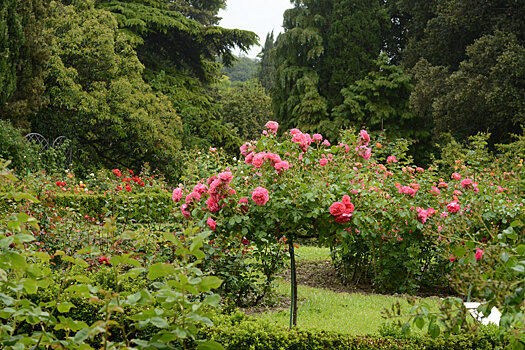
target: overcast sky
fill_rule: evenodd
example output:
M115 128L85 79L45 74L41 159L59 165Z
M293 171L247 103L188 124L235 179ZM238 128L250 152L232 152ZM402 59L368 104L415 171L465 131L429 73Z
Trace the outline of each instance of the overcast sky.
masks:
M290 0L226 0L227 9L225 11L221 10L218 15L223 18L218 25L225 28L249 30L255 32L259 37L259 41L263 46L267 34L273 30L276 38L278 33L282 32L283 12L287 9L292 7ZM261 51L261 47L253 46L246 56L253 58ZM238 51L234 54L239 55Z

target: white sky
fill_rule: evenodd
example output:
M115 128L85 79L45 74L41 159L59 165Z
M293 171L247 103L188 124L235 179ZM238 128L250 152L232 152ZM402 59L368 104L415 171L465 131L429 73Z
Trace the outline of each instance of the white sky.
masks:
M292 7L290 0L227 0L226 5L227 7L225 11L221 10L218 15L223 18L219 24L221 27L233 29L241 29L255 32L259 37L260 44L263 45L267 34L273 30L275 39L278 33L282 32L283 13L287 9ZM261 51L261 47L253 46L251 50L248 52L247 56L253 58ZM234 53L239 56L239 49Z

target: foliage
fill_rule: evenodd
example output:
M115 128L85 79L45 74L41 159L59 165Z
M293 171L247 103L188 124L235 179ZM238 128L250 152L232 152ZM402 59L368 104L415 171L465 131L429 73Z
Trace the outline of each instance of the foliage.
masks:
M480 131L491 132L491 144L510 141L509 134L520 132L521 127L525 122L525 107L523 103L525 96L525 46L517 41L515 35L497 32L493 35L482 36L466 49L467 58L460 64L459 68L446 79L443 94L435 95L432 102L433 118L436 125L436 132L451 131L455 137L462 140Z
M385 130L387 137L394 139L402 137L408 139L417 140L416 149L410 153L418 155L418 163L423 163L422 153L429 150L429 142L431 134L430 121L422 118L410 110L409 99L413 88L410 75L404 73L403 68L389 63L389 59L385 54L381 54L376 62L376 69L372 71L363 79L357 81L348 87L341 90L344 100L342 104L333 109L333 116L338 122L337 124L346 127L355 127L366 126L371 130Z
M207 232L200 233L195 230L187 230L183 232L185 239L181 239L169 232L164 235L164 242L173 249L173 261L142 264L128 253L104 258L96 248L87 247L69 255L62 251L55 251L52 255L37 250L30 229L38 229L37 220L22 212L1 216L0 227L0 258L0 287L3 323L0 327L2 349L18 349L28 347L60 347L66 349L120 348L132 346L137 349L181 347L190 340L205 349L222 349L218 343L198 338L198 325L212 326L208 309L218 304L220 297L209 292L218 287L221 281L215 277L205 276L198 267L204 257L202 246ZM101 281L99 276L76 272L89 267L86 256L97 258L100 264L110 266L108 278ZM85 302L95 307L96 321L90 324L73 310L78 307L86 307ZM130 286L129 279L148 278L151 283L132 294L122 289ZM24 193L11 192L4 196L19 201L27 200L37 203L37 198ZM34 299L36 293L52 289L53 298L44 302ZM63 263L59 274L53 273L50 260L59 257ZM1 180L17 181L2 165ZM111 225L105 225L106 230L112 231ZM122 239L133 239L129 236Z
M113 13L122 32L133 39L139 60L145 66L144 79L157 91L166 95L182 120L183 132L180 138L187 149L217 147L223 147L231 151L238 147L239 140L231 132L229 126L223 125L218 115L218 108L207 86L217 81L221 65L216 59L220 58L227 67L234 62L233 48L238 47L244 51L257 42L255 33L236 29L227 29L216 26L218 20L217 11L225 6L225 0L203 1L179 1L175 2L157 1L114 1L100 2L99 6ZM175 178L180 174L180 170L183 166L175 161L177 170L171 168L168 177Z
M232 126L235 130L240 140L252 140L258 138L261 130L267 120L271 119L271 100L261 85L255 78L242 83L234 83L230 85L228 79L222 84L217 86L217 100L222 121Z
M47 93L50 97L50 105L41 111L32 121L33 129L47 136L67 135L73 141L80 172L89 172L86 166L104 165L108 167L118 164L128 168L139 169L143 163L149 161L165 169L175 159L180 143L177 132L180 128L180 119L165 96L154 92L143 80L141 75L143 68L125 35L119 32L116 21L108 11L95 9L92 2L80 2L67 6L55 2L51 4L48 26L53 33L52 53L46 78Z
M257 55L260 60L259 66L257 72L257 77L262 86L265 88L265 92L269 94L274 85L275 79L275 71L274 54L275 40L273 31L267 34L265 42L261 52Z
M337 136L340 126L335 123L330 110L343 102L341 89L364 77L373 66L373 60L378 56L381 46L381 36L389 20L379 1L358 1L350 0L337 2L321 0L294 1L294 8L287 10L284 15L284 24L285 32L278 37L275 52L276 75L272 99L276 119L287 129L296 126L308 132L329 132L328 137L333 142Z
M259 62L255 59L250 58L242 55L236 58L235 62L233 63L231 67L225 66L221 68L221 73L225 75L233 82L245 82L255 78L256 73Z
M42 0L28 0L14 1L10 0L1 2L0 11L0 77L0 119L10 119L15 126L29 128L28 115L36 112L48 102L44 95L44 70L50 54L49 44L50 38L44 31L44 22L47 15L47 2Z
M263 321L259 321L238 313L218 318L217 326L209 329L208 334L214 339L221 343L228 349L351 349L404 349L408 350L417 349L435 350L456 349L493 349L497 343L492 340L493 336L491 332L481 333L474 333L458 336L452 336L448 339L435 340L428 338L411 337L407 339L398 339L386 336L381 337L371 336L351 336L327 332L321 332L301 330L287 330Z

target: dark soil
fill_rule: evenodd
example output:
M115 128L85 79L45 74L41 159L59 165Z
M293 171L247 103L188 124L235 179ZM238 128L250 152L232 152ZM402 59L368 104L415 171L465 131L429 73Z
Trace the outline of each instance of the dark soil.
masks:
M373 291L371 286L363 285L359 286L344 284L337 275L331 261L296 261L297 277L297 283L300 285L329 290L340 293L346 292L347 293L370 293ZM290 281L290 269L283 276L285 281Z

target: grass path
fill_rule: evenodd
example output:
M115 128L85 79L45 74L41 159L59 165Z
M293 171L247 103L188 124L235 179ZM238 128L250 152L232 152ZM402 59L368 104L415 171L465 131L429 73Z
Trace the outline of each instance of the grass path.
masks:
M403 309L408 311L410 307L404 297L375 294L351 293L340 293L325 289L298 285L299 302L298 313L298 327L302 329L330 331L345 334L361 335L370 334L378 334L381 325L387 321L382 316L382 312L385 308L390 309L395 302L399 301ZM298 262L317 261L325 261L329 259L329 250L325 248L307 247L302 247L296 250ZM257 317L286 328L289 323L289 309L258 314ZM276 287L277 294L290 298L289 282L279 281ZM429 300L430 305L437 305L437 300Z

